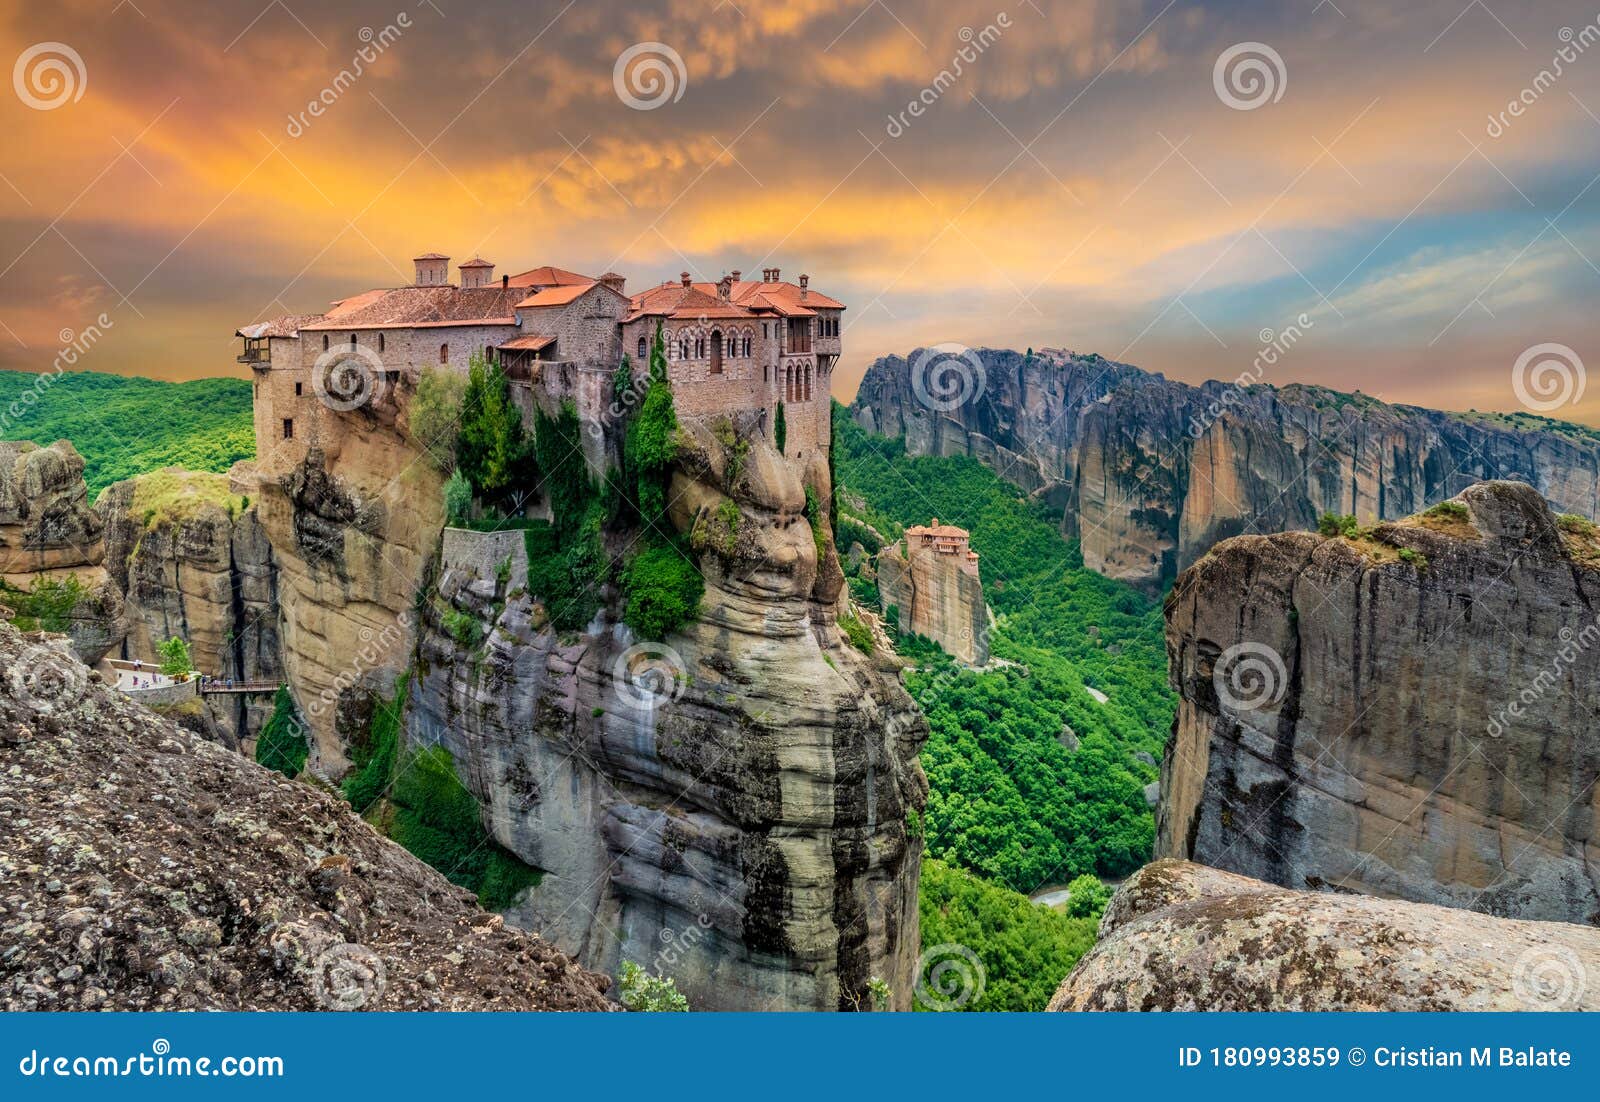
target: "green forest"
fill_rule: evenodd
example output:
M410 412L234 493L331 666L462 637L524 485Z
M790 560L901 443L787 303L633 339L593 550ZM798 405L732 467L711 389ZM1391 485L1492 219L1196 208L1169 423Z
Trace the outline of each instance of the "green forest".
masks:
M234 462L255 456L251 384L243 379L213 378L180 383L94 372L52 374L0 371L0 439L29 440L45 446L59 439L69 439L85 461L85 476L91 501L107 484L173 464L197 471L226 472Z

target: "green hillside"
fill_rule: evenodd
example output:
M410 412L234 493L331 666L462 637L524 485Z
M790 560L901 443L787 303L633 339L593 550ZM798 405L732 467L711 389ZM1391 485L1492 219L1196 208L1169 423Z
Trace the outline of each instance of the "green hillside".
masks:
M242 379L213 378L181 383L89 372L42 376L23 372L0 371L0 439L29 440L42 444L68 438L86 461L85 475L91 499L110 483L171 464L199 471L225 472L235 461L254 457L250 382Z
M921 666L906 682L928 717L932 733L921 758L932 786L924 826L928 854L1025 893L1087 873L1124 876L1150 859L1155 823L1141 791L1158 776L1156 768L1133 757L1141 750L1159 759L1176 705L1166 680L1160 601L1084 568L1078 545L1061 537L1052 514L973 459L908 457L901 442L869 436L835 406L840 545L876 544L866 525L892 540L908 525L933 518L968 529L981 558L984 593L999 622L989 641L996 662L981 672L961 669L925 640L902 640L901 652L915 654ZM875 586L858 576L851 583L859 600L876 603ZM1080 745L1069 750L1068 727Z

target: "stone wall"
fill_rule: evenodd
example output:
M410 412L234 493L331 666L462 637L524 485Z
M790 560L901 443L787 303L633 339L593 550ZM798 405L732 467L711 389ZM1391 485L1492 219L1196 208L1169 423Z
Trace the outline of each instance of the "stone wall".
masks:
M441 569L446 572L455 572L465 577L496 580L503 566L508 568L505 584L509 591L525 587L527 582L527 558L525 538L521 530L483 532L451 527L443 529L441 560Z

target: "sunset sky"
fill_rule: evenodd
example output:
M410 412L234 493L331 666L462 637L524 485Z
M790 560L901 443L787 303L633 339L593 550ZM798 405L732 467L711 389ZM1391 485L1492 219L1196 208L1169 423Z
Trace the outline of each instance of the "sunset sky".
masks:
M239 374L234 328L376 286L410 282L413 254L483 255L511 273L542 264L627 274L631 291L688 269L701 279L776 265L849 304L836 396L847 401L873 357L939 343L1090 350L1194 382L1248 369L1263 336L1308 315L1308 334L1265 382L1305 381L1443 408L1517 409L1512 364L1531 346L1555 343L1600 366L1600 4L1498 0L1286 0L1282 3L892 0L581 2L310 3L305 0L66 0L8 7L0 43L14 80L0 100L0 368L48 369L63 342L104 313L112 324L80 368L174 378ZM1551 415L1600 425L1600 379ZM83 65L40 75L41 42L68 45ZM651 59L665 58L663 103L635 82ZM1217 64L1238 43L1264 65L1252 74ZM617 78L617 58L638 43L662 43L645 51ZM368 37L377 60L342 82ZM1227 75L1262 78L1266 90L1230 86Z

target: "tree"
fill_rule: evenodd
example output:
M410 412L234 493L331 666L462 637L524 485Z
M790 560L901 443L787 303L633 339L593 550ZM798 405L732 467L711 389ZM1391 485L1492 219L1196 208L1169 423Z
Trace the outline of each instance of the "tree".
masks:
M1075 878L1068 884L1069 898L1067 905L1068 916L1083 918L1089 917L1098 918L1109 901L1113 892L1096 877L1086 873Z
M467 381L453 370L430 367L423 370L419 379L416 393L410 405L409 419L411 436L419 443L436 467L442 472L452 470L456 462L456 445Z
M274 711L258 737L255 750L255 759L257 763L293 778L303 770L309 755L306 731L286 686L279 686L274 701Z
M471 513L472 497L472 488L470 483L460 470L455 470L444 486L444 499L448 525L461 528L469 521Z
M774 426L774 435L777 449L781 454L785 454L787 429L784 403L780 400L777 405Z
M523 429L520 414L510 397L509 380L497 366L489 364L480 353L474 352L469 363L468 378L461 401L460 427L456 443L456 464L480 499L490 502L506 499L518 486L531 485L537 477L533 443Z
M645 639L660 640L698 614L704 590L704 581L695 565L674 545L663 543L649 546L635 554L623 572L622 580L626 606L623 620Z
M182 680L186 679L192 668L192 660L188 644L180 637L173 637L157 646L157 650L160 661L159 670L164 675Z
M635 479L637 505L641 517L647 526L664 526L667 505L666 484L672 462L676 456L678 426L669 379L661 326L658 322L650 354L648 387L639 414L629 425L624 447L626 467Z

